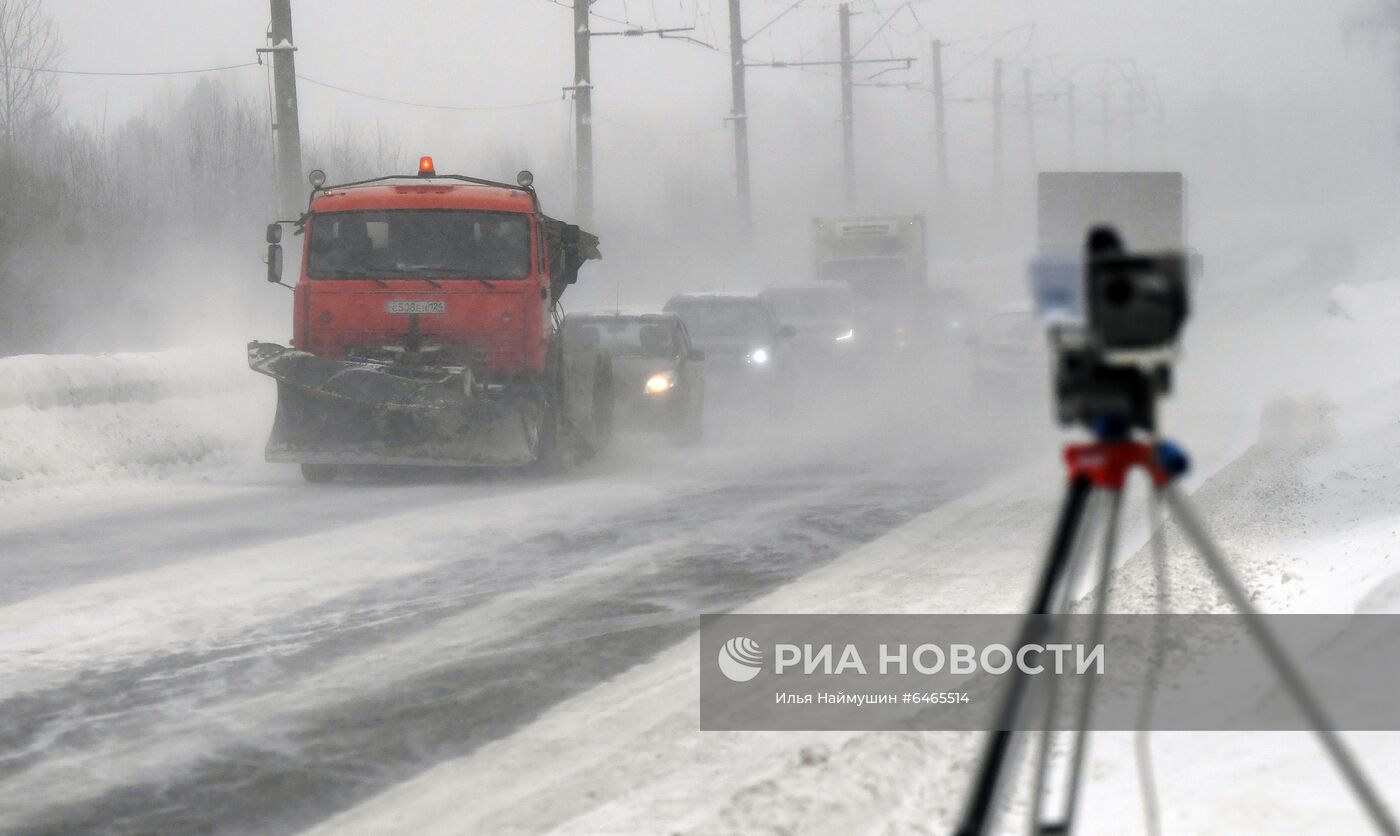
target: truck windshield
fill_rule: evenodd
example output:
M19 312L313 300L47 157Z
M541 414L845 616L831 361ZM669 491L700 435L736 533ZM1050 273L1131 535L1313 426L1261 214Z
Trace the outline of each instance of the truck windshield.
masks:
M323 213L312 216L308 234L308 275L313 278L407 278L511 280L527 278L531 269L531 248L528 217L521 214L478 211L436 210L390 210Z

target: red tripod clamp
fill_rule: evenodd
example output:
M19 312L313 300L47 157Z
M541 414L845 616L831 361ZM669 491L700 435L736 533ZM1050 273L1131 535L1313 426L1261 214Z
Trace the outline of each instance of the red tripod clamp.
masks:
M1065 446L1064 456L1070 481L1084 480L1096 487L1117 491L1123 490L1128 472L1134 467L1143 467L1157 487L1165 487L1177 474L1164 467L1158 450L1147 443L1131 441L1099 441Z

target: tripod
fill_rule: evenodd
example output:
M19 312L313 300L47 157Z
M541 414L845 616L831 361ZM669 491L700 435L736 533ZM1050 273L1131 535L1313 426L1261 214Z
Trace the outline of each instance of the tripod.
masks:
M1176 446L1162 443L1151 445L1133 440L1125 433L1101 433L1094 443L1068 445L1064 454L1069 481L1048 554L1019 634L1019 646L1044 643L1054 635L1056 614L1062 606L1087 547L1086 520L1095 499L1108 505L1090 644L1096 644L1101 635L1125 481L1132 469L1141 467L1240 616L1259 649L1313 729L1316 736L1379 833L1397 836L1399 829L1298 670L1253 604L1189 503L1173 482L1187 470L1187 458ZM959 836L981 836L990 832L999 790L1007 773L1013 771L1011 748L1031 684L1025 671L1014 669L997 716L997 726L990 732L963 817L956 831ZM1080 694L1077 728L1070 754L1063 811L1048 819L1042 816L1042 800L1050 759L1048 730L1034 778L1033 829L1036 834L1068 834L1072 831L1082 775L1093 696L1093 679L1089 680ZM1054 685L1047 698L1053 706Z

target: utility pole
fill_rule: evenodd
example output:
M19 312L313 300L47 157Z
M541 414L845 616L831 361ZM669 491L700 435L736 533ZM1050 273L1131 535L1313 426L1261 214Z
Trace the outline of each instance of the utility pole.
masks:
M734 129L738 208L741 235L747 240L751 237L751 193L747 122L746 85L741 13L741 0L729 0L729 7L732 101L731 119Z
M840 60L800 61L777 61L746 64L748 67L794 68L836 65L840 67L842 108L840 121L842 128L844 184L844 201L848 210L854 206L856 198L856 177L854 119L854 66L858 64L902 64L904 69L908 70L916 59L911 57L862 59L855 57L851 44L850 4L844 2L839 4ZM789 4L788 11L797 8L799 4Z
M1025 100L1024 110L1026 139L1029 159L1032 170L1036 170L1037 160L1035 137L1033 85L1031 68L1026 66L1023 70L1023 93Z
M283 218L294 218L302 215L307 193L302 180L299 123L294 56L295 51L291 13L291 0L271 0L271 45L266 51L273 53L273 73L275 104L279 202Z
M840 3L839 10L842 104L843 156L845 199L847 210L853 209L855 200L855 180L853 91L854 87L851 42L850 19L851 13L848 3Z
M573 9L575 68L573 89L575 105L575 152L576 202L575 211L580 224L591 223L594 209L594 180L591 111L591 79L590 58L591 36L589 17L589 6L593 0L574 0Z
M1076 102L1075 98L1076 90L1075 84L1071 81L1067 84L1067 108L1069 151L1069 169L1074 170L1077 166L1077 129Z
M933 90L935 105L935 135L937 184L945 198L949 189L946 147L945 100L942 60L942 40L934 40L932 44Z
M996 59L994 63L992 103L993 111L993 188L999 191L1002 181L1002 133L1003 63L1001 59Z

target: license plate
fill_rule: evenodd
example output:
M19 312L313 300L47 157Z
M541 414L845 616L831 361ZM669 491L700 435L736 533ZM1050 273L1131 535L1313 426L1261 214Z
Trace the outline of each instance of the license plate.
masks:
M386 312L393 314L445 314L446 310L445 301L437 300L426 301L418 300L391 300L386 303Z

